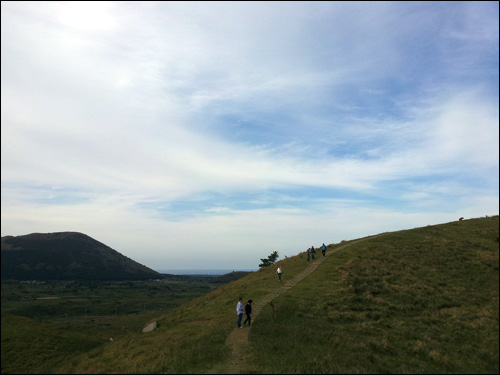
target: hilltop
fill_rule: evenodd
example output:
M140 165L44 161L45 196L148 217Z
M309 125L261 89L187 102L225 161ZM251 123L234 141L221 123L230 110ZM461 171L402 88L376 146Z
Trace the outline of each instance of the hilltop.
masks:
M106 280L136 280L162 277L159 273L134 261L102 243L84 234L76 232L58 232L54 233L36 233L19 236L6 236L1 238L1 280L73 280L77 279Z

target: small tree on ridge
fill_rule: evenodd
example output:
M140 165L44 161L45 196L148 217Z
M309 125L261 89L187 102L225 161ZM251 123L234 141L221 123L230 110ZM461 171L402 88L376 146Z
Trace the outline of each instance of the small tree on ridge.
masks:
M278 251L275 251L269 255L267 259L263 258L260 259L262 263L258 266L261 267L265 267L271 265L275 263L279 256L279 255Z

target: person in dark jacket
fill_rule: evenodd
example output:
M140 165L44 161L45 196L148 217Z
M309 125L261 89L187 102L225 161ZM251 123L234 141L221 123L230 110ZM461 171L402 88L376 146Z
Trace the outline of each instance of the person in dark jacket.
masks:
M248 324L250 327L251 323L251 319L252 307L251 305L253 301L250 299L246 305L245 307L246 319L243 324L245 325L247 322L248 320Z

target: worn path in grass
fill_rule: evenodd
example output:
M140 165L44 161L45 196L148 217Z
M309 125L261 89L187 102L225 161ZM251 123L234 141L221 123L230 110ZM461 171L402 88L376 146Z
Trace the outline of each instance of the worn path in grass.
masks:
M234 374L246 373L249 367L251 368L249 355L247 354L249 345L248 338L250 327L245 326L241 329L236 327L227 338L226 342L226 346L230 348L231 353L226 363L217 369L217 373ZM252 306L252 323L265 305L270 305L271 301L296 285L311 273L332 254L352 245L362 241L380 236L376 235L356 240L326 252L326 256L322 256L320 247L317 252L318 256L310 264L305 270L294 278L285 282L281 282L280 287L262 298Z

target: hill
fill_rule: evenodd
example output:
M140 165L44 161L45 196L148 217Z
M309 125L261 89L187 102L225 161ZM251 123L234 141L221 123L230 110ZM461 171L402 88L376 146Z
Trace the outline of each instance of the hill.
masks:
M115 336L113 342L89 343L82 338L82 346L89 350L66 348L59 361L52 357L51 368L43 368L50 373L361 373L499 373L499 277L498 236L499 222L497 217L472 219L377 235L328 245L326 254L308 262L304 253L278 261L274 266L260 269L156 318L157 328L149 333L135 332ZM24 342L24 347L14 336L16 319L5 320L2 316L2 353L15 344L26 353L11 351L2 356L2 370L4 363L39 353L55 356L52 351ZM237 329L235 309L238 296L253 300L255 309L251 327ZM53 339L70 340L64 330L52 332ZM27 373L30 369L10 367L10 373ZM278 265L284 270L281 284L275 274ZM22 321L23 325L32 324L35 330L37 322ZM12 334L4 339L4 329Z
M1 280L76 280L80 279L103 280L136 280L162 277L159 273L134 261L102 243L84 234L76 232L59 232L55 233L36 233L20 236L7 236L1 238Z
M225 284L239 279L249 274L251 272L245 271L235 271L222 275L214 277L212 281L215 283Z

